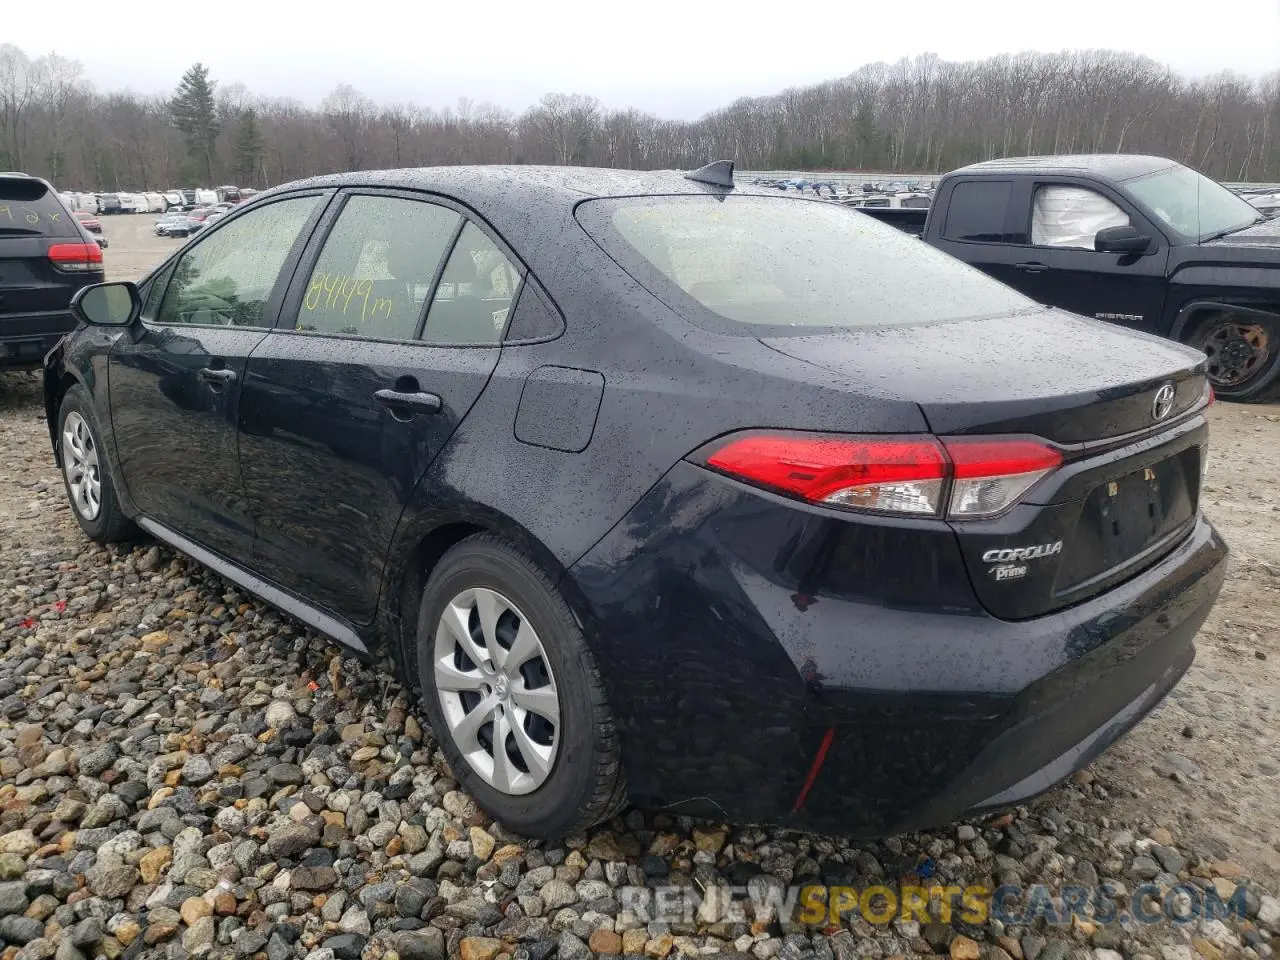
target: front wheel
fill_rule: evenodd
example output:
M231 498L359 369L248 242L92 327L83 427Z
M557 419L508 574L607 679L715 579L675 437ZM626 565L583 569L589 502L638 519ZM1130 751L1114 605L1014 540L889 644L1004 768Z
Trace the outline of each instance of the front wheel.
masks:
M82 386L75 385L66 393L58 410L58 448L66 493L77 522L90 538L103 544L129 540L136 536L136 527L123 513L115 492L115 484L102 448L101 435L89 396Z
M511 543L489 535L476 535L454 546L435 566L424 588L419 610L416 644L417 672L426 712L456 779L480 806L510 829L533 837L558 838L583 830L615 813L626 799L617 738L597 665L573 614L551 580Z
M1199 321L1187 342L1205 353L1208 359L1207 374L1216 396L1222 400L1247 403L1264 402L1280 396L1280 323L1252 314L1214 313Z

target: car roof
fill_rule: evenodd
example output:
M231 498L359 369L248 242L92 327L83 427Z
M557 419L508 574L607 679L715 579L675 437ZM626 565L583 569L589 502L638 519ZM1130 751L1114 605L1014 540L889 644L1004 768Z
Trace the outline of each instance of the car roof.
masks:
M646 171L585 167L515 165L476 165L414 168L354 172L320 176L285 184L254 196L255 203L269 194L302 188L379 187L435 192L453 197L482 212L499 200L505 205L517 206L551 203L572 205L581 200L600 197L687 194L723 195L724 189L687 179L681 170ZM777 191L760 189L746 184L735 184L734 194L778 196Z
M954 171L952 175L980 173L1033 174L1084 174L1119 182L1176 166L1175 161L1155 156L1119 154L1085 154L1081 155L1015 157L978 162Z

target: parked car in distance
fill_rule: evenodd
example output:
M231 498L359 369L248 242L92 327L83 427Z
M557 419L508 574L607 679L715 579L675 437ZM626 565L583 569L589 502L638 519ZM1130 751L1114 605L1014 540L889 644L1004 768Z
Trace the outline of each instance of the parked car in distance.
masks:
M192 209L187 212L188 217L194 220L202 222L208 216L211 211L210 208L201 206Z
M112 214L118 214L122 212L122 205L120 195L112 193L97 194L99 205L99 213L103 215Z
M194 192L194 196L195 202L199 205L207 207L219 202L220 198L215 190L197 188Z
M365 656L390 655L433 726L455 778L484 809L520 835L564 837L611 815L626 801L719 819L861 835L893 834L1024 801L1091 760L1161 701L1194 659L1193 638L1222 586L1228 551L1200 508L1210 396L1202 353L1042 305L913 238L812 194L734 188L730 168L720 163L690 174L542 167L468 167L347 173L275 188L197 236L141 282L98 285L77 302L86 325L47 357L44 384L51 444L85 535L106 543L145 530Z
M924 240L1041 302L1189 344L1209 356L1208 377L1219 398L1242 402L1261 402L1280 397L1280 219L1256 208L1211 179L1168 159L1133 154L999 159L962 168L943 177L929 211L862 211L908 230L922 231Z
M145 212L154 213L161 213L166 211L168 204L164 194L157 192L148 192L143 195L147 204Z
M187 237L199 231L203 224L185 213L177 212L170 212L160 217L155 224L155 232L158 236L175 237Z
M46 180L20 174L0 173L0 369L38 369L45 353L76 324L69 307L74 294L82 288L104 279L102 251Z
M89 232L95 234L103 234L103 229L100 220L95 216L86 212L77 211L73 213L74 218Z
M165 212L177 208L181 208L184 204L183 193L179 190L168 190L163 193L166 204Z

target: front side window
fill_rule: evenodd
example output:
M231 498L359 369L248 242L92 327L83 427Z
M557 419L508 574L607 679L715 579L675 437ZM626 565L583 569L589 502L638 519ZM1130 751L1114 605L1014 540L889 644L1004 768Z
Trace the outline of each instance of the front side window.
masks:
M778 197L658 196L585 201L576 209L580 224L626 271L662 301L693 322L725 332L760 335L760 327L773 327L771 334L914 324L1037 309L1033 301L914 237L842 205Z
M1123 186L1137 199L1144 204L1168 227L1183 238L1195 242L1201 242L1242 229L1261 219L1260 212L1217 182L1181 165L1176 165L1167 169L1126 181Z
M209 234L176 262L155 322L165 325L199 324L203 325L269 327L275 319L265 316L266 304L292 247L321 198L314 196L282 200L246 213Z
M1032 245L1095 251L1095 239L1098 231L1110 227L1130 225L1130 218L1123 210L1105 196L1086 188L1062 185L1047 185L1036 188L1033 201L1031 239Z
M432 343L488 344L500 342L510 310L521 285L521 272L486 234L469 221L462 231L442 274L440 283L427 318L423 339Z
M385 339L413 340L436 272L461 219L458 212L429 202L390 197L356 195L348 200L324 245L307 284L295 326L299 330Z
M1013 242L1006 229L1013 188L1012 181L976 180L957 183L951 193L943 234L946 239L971 242L994 243Z

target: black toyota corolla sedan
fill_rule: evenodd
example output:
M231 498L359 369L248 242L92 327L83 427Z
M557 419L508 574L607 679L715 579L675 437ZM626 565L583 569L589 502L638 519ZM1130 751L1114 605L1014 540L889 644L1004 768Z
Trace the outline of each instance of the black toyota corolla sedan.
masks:
M1221 587L1227 548L1199 510L1210 394L1200 353L1039 305L917 240L834 203L736 187L723 163L692 173L491 167L353 173L303 181L266 192L181 249L140 283L105 283L79 295L80 327L46 358L45 393L53 445L76 516L90 538L111 542L144 530L367 657L389 656L415 691L457 778L488 812L522 834L558 837L608 817L625 802L718 818L869 836L928 825L1028 798L1089 761L1158 704L1193 660L1193 638Z

